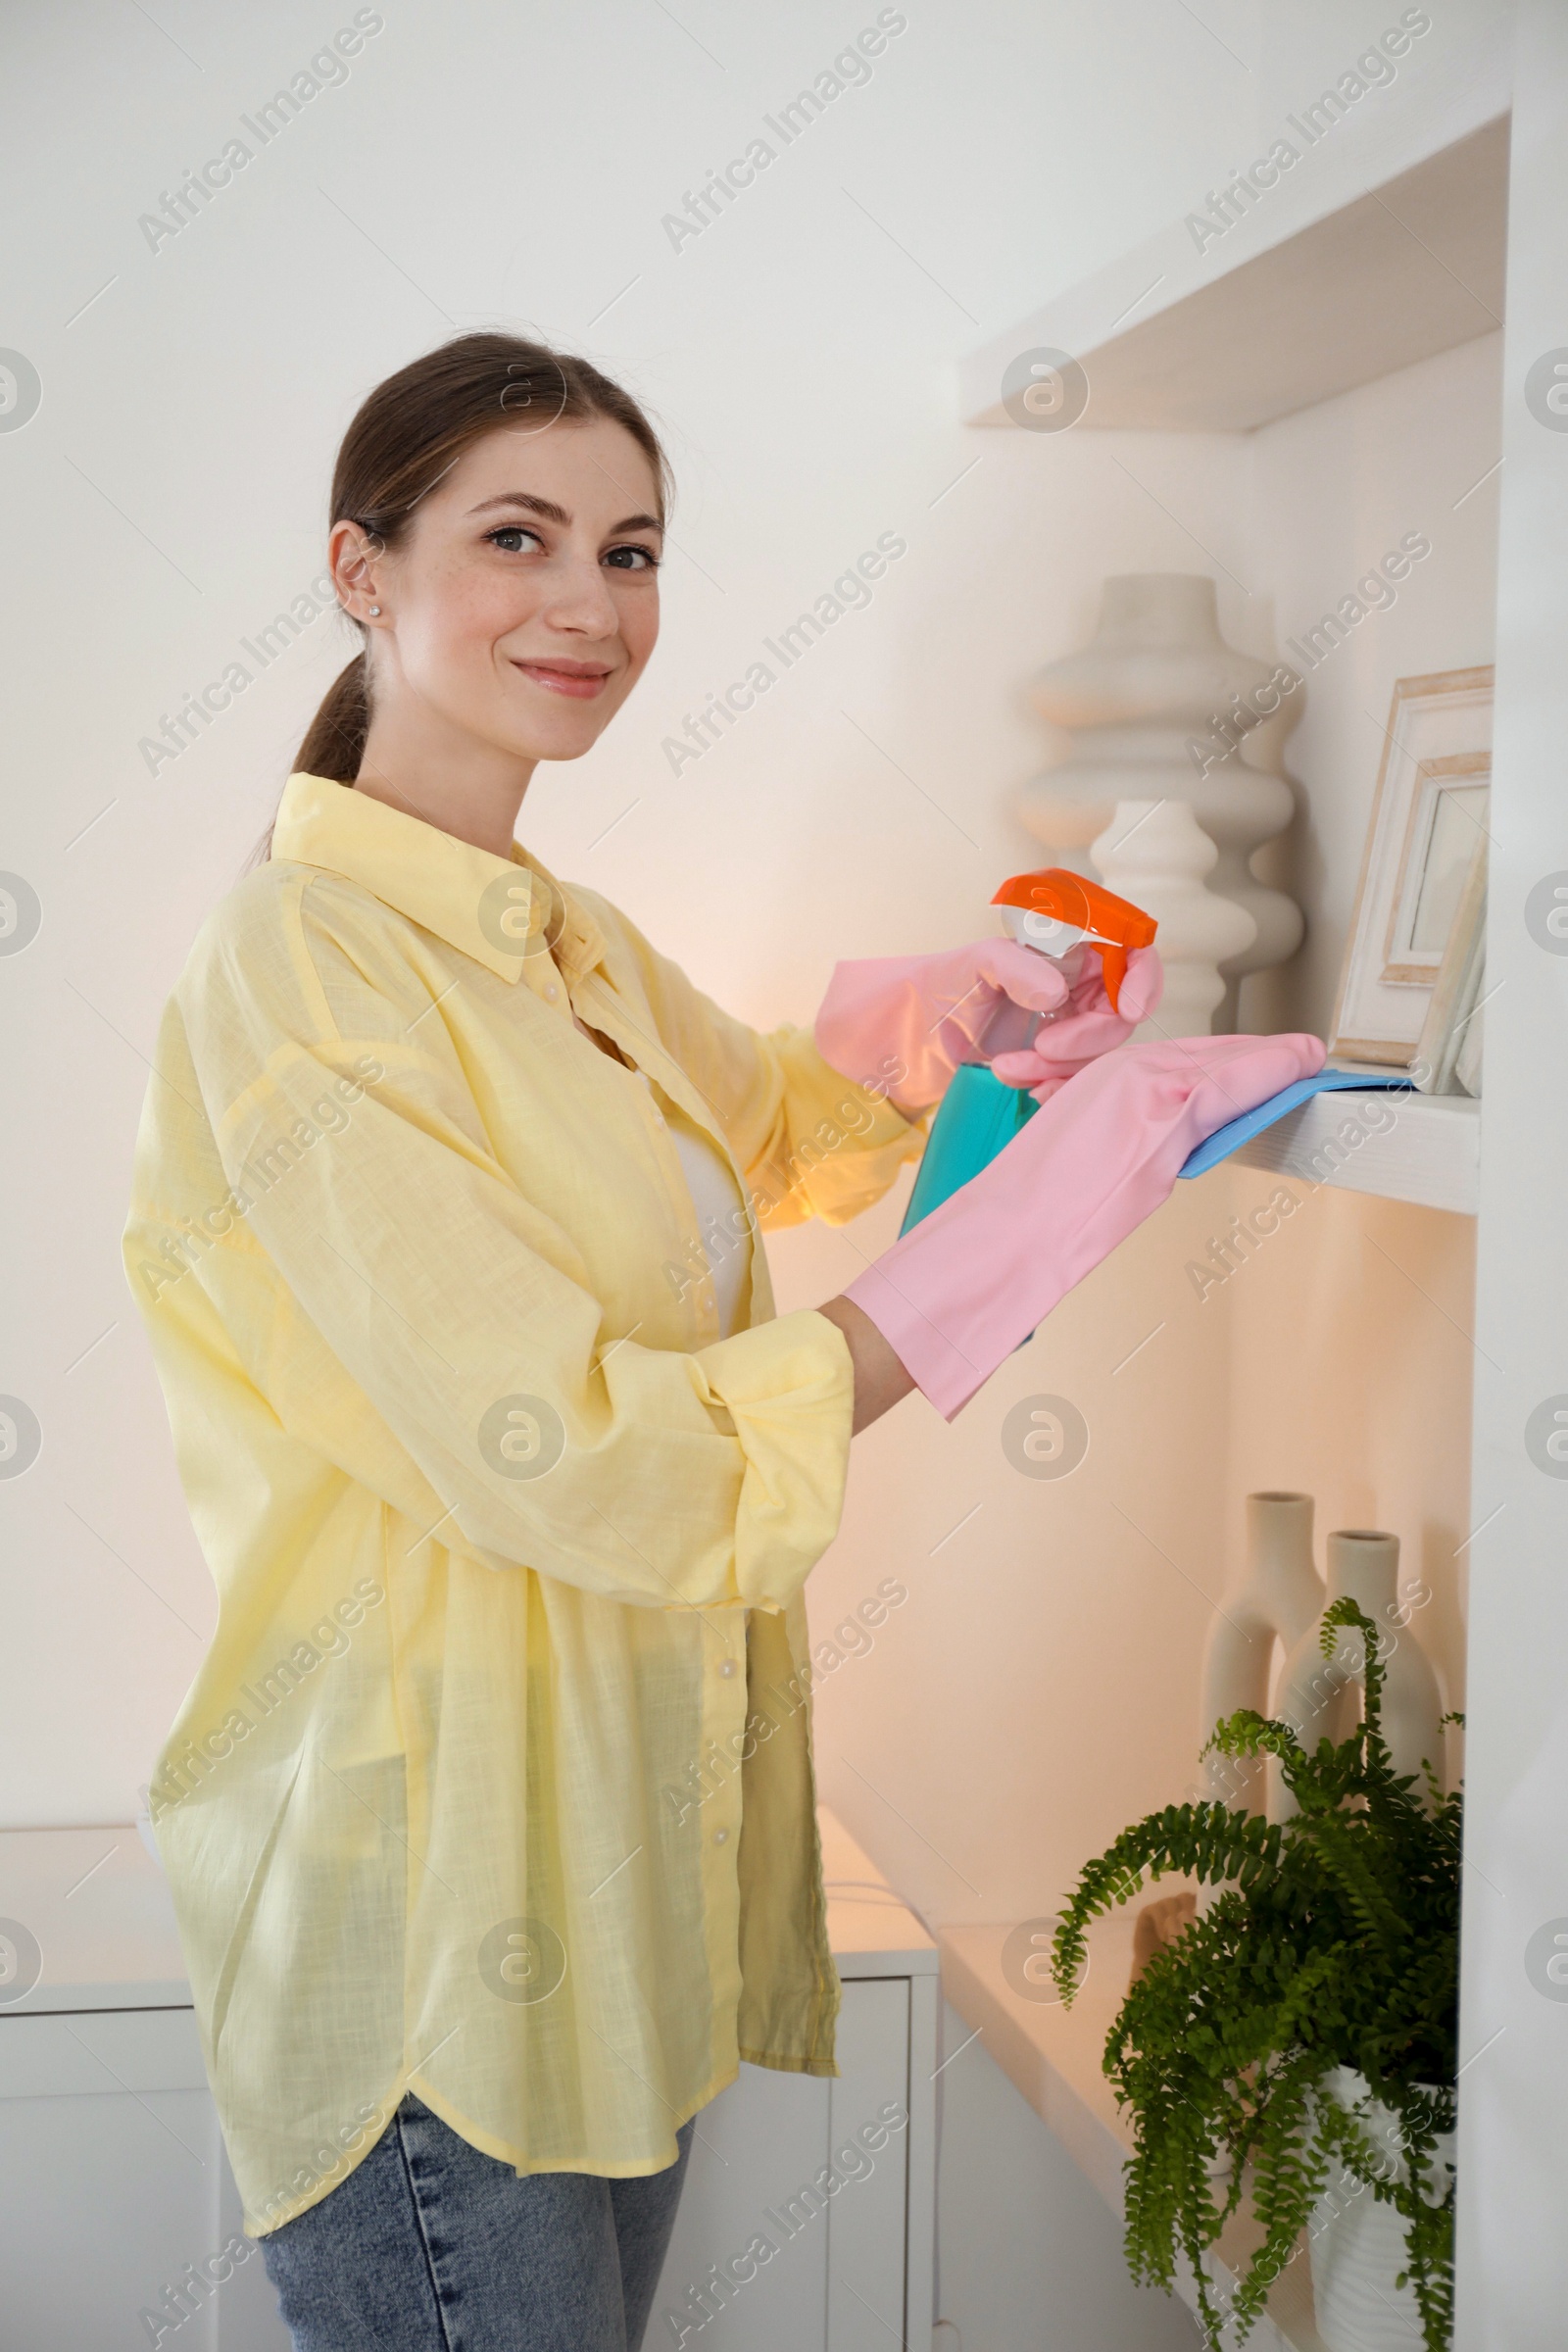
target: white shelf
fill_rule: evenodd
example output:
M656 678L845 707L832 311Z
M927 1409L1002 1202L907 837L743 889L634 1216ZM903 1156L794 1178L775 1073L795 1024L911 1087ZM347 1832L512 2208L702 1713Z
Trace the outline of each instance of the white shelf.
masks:
M1481 1102L1470 1099L1375 1092L1363 1098L1348 1090L1319 1094L1246 1145L1234 1156L1241 1163L1303 1182L1474 1215L1479 1202ZM1392 1124L1356 1143L1340 1132L1364 1101L1371 1118L1388 1118Z
M1277 130L1299 150L1299 161L1220 235L1201 243L1182 220L1046 304L960 363L961 415L966 423L1011 425L999 390L1006 370L1025 351L1055 350L1077 358L1089 380L1089 400L1080 428L1247 431L1496 329L1502 320L1508 155L1505 43L1494 39L1466 58L1452 53L1427 72L1413 53L1393 84L1369 94L1310 145L1282 119ZM1194 190L1194 208L1204 211L1206 192ZM1260 133L1263 155L1276 132Z
M1133 2142L1100 2064L1106 2035L1129 1981L1134 1920L1130 1911L1119 1911L1096 1923L1089 1933L1091 1970L1071 2008L1024 1997L1004 1976L1000 1956L1011 1929L999 1923L941 1927L938 1935L944 1993L1119 2218L1123 2212L1122 2168ZM1266 2313L1249 2339L1249 2352L1329 2352L1315 2327L1308 2261L1304 2248L1274 2283ZM1262 2234L1250 2216L1237 2216L1220 2240L1214 2268L1221 2284L1228 2284ZM1193 2303L1190 2285L1183 2285L1183 2300Z

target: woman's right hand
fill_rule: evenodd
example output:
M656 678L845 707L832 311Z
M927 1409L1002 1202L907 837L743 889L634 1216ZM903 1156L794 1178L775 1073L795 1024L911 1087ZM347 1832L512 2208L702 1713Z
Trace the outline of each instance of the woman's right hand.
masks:
M842 1295L871 1320L916 1384L949 1420L1070 1289L1167 1198L1190 1152L1217 1129L1324 1064L1323 1041L1302 1032L1265 1037L1227 1035L1123 1046L1090 1063L1058 1088L994 1160L882 1254Z

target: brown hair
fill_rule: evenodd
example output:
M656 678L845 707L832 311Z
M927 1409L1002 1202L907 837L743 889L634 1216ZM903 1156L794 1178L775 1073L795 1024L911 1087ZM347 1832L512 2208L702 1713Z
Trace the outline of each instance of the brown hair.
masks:
M333 472L328 523L352 518L383 547L393 549L405 538L414 510L469 445L512 418L541 431L557 420L606 417L622 425L638 443L655 472L662 512L672 489L668 462L653 425L633 396L581 358L499 330L462 334L409 364L376 386L363 402L344 436ZM293 768L352 785L358 776L370 716L368 656L363 646L330 686L294 758ZM258 863L270 854L270 827L249 862Z

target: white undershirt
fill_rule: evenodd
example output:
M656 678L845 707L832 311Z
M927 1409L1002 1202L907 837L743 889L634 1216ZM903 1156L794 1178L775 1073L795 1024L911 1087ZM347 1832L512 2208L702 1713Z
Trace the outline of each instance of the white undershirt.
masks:
M666 1126L684 1173L708 1263L721 1339L728 1339L737 1328L754 1259L749 1215L731 1165L712 1139L641 1069L637 1073Z
M698 1231L710 1265L721 1337L734 1333L748 1285L752 1246L744 1200L727 1160L705 1132L666 1097L659 1102L672 1141L680 1158L697 1214Z
M709 1263L721 1336L727 1338L738 1328L741 1300L748 1293L752 1246L749 1211L728 1161L709 1136L641 1070L634 1070L661 1113L679 1157L697 1215L697 1229ZM592 1033L573 1009L573 1024L592 1041Z

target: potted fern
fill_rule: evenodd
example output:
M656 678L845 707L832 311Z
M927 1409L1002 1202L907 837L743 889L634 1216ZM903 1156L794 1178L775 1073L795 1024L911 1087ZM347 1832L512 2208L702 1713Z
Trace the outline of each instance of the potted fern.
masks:
M1326 1655L1342 1627L1356 1627L1364 1651L1364 1720L1348 1740L1304 1748L1290 1725L1245 1709L1217 1724L1208 1746L1235 1757L1274 1753L1298 1810L1281 1824L1208 1800L1169 1806L1128 1829L1085 1870L1054 1938L1053 1972L1064 2005L1082 1979L1087 1923L1165 1872L1184 1874L1220 1890L1178 1938L1158 1949L1133 1984L1107 2038L1103 2067L1134 2123L1134 2152L1127 2165L1126 2252L1134 2277L1172 2288L1183 2257L1192 2270L1207 2343L1217 2345L1227 2319L1244 2341L1306 2227L1350 2203L1381 2224L1395 2245L1388 2274L1363 2289L1376 2317L1341 2319L1341 2352L1389 2341L1390 2306L1408 2311L1409 2340L1441 2352L1451 2343L1453 2187L1461 1797L1443 1793L1429 1761L1423 1779L1396 1775L1381 1730L1382 1668L1377 1628L1351 1598L1337 1600L1322 1621ZM1264 2234L1222 2314L1204 2259L1246 2193ZM1325 2326L1326 2265L1319 2283L1319 2328Z

